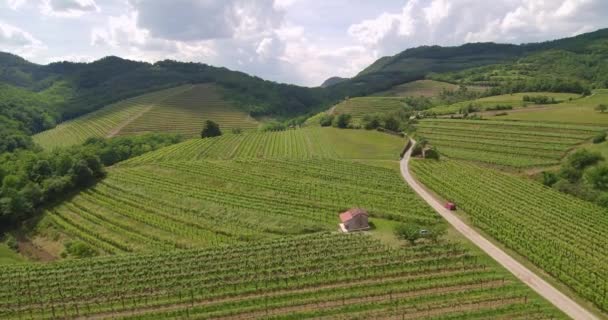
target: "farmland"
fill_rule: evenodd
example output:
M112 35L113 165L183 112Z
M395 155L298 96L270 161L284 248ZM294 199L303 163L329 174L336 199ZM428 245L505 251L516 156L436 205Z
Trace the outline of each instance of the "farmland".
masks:
M396 97L358 97L354 98L350 98L343 101L336 105L332 110L332 114L351 114L354 124L359 124L362 118L367 114L396 112L404 109L406 105L402 98Z
M257 129L258 123L245 112L237 108L223 99L217 87L210 84L191 85L178 94L173 95L155 105L148 111L120 130L119 135L138 134L148 132L161 132L178 133L188 137L199 136L204 120L212 120L220 124L221 128L227 130L234 128L247 129Z
M212 249L99 258L25 267L2 266L0 277L0 316L4 319L20 319L24 314L30 319L70 318L80 316L94 316L98 318L154 319L163 318L211 318L236 319L244 316L259 318L352 318L390 318L476 319L497 316L513 319L518 318L554 319L563 317L505 272L491 265L484 258L471 254L458 245L444 243L394 249L368 236L321 233L314 235ZM100 279L105 286L99 286Z
M473 161L512 168L525 168L558 164L567 151L592 137L605 128L598 126L574 125L531 122L494 121L437 119L421 120L417 127L417 134L429 140L431 144L438 147L439 151L450 158Z
M525 112L512 113L502 117L500 119L509 120L534 121L562 123L572 123L598 125L608 126L608 113L600 113L594 109L600 104L608 104L608 89L599 89L593 91L593 95L570 102L559 104L546 110L536 110L532 109Z
M460 86L449 83L431 80L418 80L416 81L408 82L404 84L398 85L386 91L375 93L374 96L384 96L393 97L393 96L400 97L411 96L438 97L443 90L457 90ZM482 91L486 88L477 86L467 86L469 90L478 91Z
M445 198L457 202L473 224L493 237L507 247L514 250L551 275L566 284L580 295L604 310L608 310L608 298L606 291L608 276L608 247L605 241L605 235L608 230L605 209L584 201L548 188L536 182L474 165L451 160L443 161L414 161L412 166L417 177L429 188Z
M50 130L45 131L34 136L34 141L47 149L55 147L79 144L91 137L102 137L138 134L150 132L157 132L178 133L188 137L198 136L205 120L209 119L218 122L223 129L228 130L232 128L249 129L257 128L258 123L244 112L223 100L220 93L214 85L208 84L188 85L158 91L122 101L70 121L65 122Z
M508 106L514 109L522 108L527 106L526 102L523 101L524 96L545 96L550 98L554 98L556 102L570 102L570 100L575 100L581 97L580 95L568 93L536 92L530 92L526 93L519 93L500 95L481 98L474 100L461 102L449 105L439 106L430 109L427 111L439 115L458 113L462 108L472 105L479 109L478 111L485 111L486 109L498 106ZM548 105L552 107L557 105Z
M147 94L113 104L107 106L99 110L73 120L67 121L60 124L56 127L33 136L34 141L43 147L49 149L56 147L73 145L83 143L87 139L93 137L105 137L114 133L115 129L119 128L129 122L132 118L140 115L150 109L152 105L161 101L167 97L185 90L186 87L177 87Z
M306 128L302 129L273 132L227 135L210 139L193 139L177 145L150 153L130 161L131 163L173 160L228 159L277 158L302 159L323 158L350 159L391 160L396 160L405 142L403 138L374 131L348 130L343 130L332 128Z

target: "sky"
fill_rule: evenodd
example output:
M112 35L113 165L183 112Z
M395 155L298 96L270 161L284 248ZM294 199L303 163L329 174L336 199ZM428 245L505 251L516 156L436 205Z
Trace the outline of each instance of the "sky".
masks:
M382 56L393 55L408 48L424 45L457 45L469 42L527 43L567 37L608 27L608 0L308 0L0 0L0 50L17 54L31 61L42 64L58 61L88 62L110 55L141 61L153 62L166 59L200 62L246 72L268 80L316 87L331 76L351 77Z

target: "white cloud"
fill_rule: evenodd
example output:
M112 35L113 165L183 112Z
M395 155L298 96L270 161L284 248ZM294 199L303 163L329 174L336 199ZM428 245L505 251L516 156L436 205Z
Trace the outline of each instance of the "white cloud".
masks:
M94 12L99 12L100 10L95 1L96 0L42 0L41 8L41 12L46 15L61 17L79 17L87 13Z
M8 49L18 54L28 58L33 56L46 48L42 42L29 33L15 26L1 22L0 23L0 47Z
M27 0L7 0L7 6L13 10L17 10L27 2Z

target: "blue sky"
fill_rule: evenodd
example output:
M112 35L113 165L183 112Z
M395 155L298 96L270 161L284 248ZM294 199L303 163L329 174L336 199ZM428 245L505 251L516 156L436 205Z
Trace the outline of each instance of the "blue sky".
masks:
M380 57L394 54L411 47L430 44L449 45L485 41L519 43L541 41L579 34L608 26L608 1L604 0L388 0L382 1L356 0L96 0L0 0L0 50L19 54L32 61L43 64L59 60L90 61L109 55L150 62L166 59L201 62L247 72L271 80L310 86L318 85L329 76L350 77Z

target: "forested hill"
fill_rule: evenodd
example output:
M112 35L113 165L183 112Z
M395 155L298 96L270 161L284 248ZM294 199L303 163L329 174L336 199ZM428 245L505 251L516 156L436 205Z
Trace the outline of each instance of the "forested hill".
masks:
M503 77L503 81L499 83L487 81L486 85L514 85L506 82L524 81L533 78L540 78L544 80L558 77L564 80L577 81L596 87L607 87L608 73L606 71L608 51L608 29L602 29L597 31L573 37L539 43L524 44L520 45L489 43L472 43L454 47L426 46L408 49L393 56L381 58L362 71L354 78L332 86L332 90L347 93L370 94L406 82L417 80L436 74L457 74L451 77L435 77L441 80L456 83L469 75L490 77L495 65L504 69L517 68L521 71L517 77ZM463 71L461 75L457 75L459 71Z
M307 113L323 107L331 100L322 88L308 88L268 81L239 72L198 63L185 63L167 60L152 64L127 60L116 57L108 57L89 63L58 62L45 65L36 65L10 53L0 53L0 139L0 153L20 148L28 148L32 146L27 136L52 127L57 123L91 112L113 102L145 93L186 83L200 83L213 82L224 89L226 98L232 100L243 109L253 115L268 115L278 117L290 117Z

